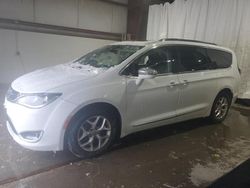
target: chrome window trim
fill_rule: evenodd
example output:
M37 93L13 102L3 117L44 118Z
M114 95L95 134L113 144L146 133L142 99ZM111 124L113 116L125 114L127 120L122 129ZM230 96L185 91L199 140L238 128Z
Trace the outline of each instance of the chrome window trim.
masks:
M142 53L138 55L132 60L123 67L119 72L119 76L131 77L138 78L138 76L134 76L124 75L123 72L126 68L132 64L136 60L148 52L153 49L156 49L162 47L173 47L183 46L198 47L203 48L207 50L207 49L211 49L215 50L230 53L233 57L233 54L229 51L221 49L214 48L210 46L201 46L193 44L167 44L163 43L165 44L154 44L149 48ZM201 70L189 71L179 72L173 73L173 72L170 74L179 74L192 73L201 72L217 70L223 70L232 68L233 62L232 62L230 66L231 67L223 68L209 69ZM159 75L155 76L158 77ZM170 73L165 73L168 74Z
M157 74L154 78L165 76L176 75L176 73L167 73L163 74ZM127 77L125 78L138 79L138 76L122 75L123 76Z
M201 70L191 71L187 71L175 73L176 74L185 74L196 73L207 72L214 71L223 70L227 70L227 71L233 67L231 66L227 68L223 68L211 69Z

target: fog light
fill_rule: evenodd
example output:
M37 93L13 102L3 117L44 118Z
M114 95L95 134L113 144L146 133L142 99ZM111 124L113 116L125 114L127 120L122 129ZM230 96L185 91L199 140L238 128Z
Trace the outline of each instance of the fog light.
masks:
M26 141L31 142L37 142L41 139L43 132L44 131L32 131L28 132L24 132L20 133L20 135L22 138L23 139Z

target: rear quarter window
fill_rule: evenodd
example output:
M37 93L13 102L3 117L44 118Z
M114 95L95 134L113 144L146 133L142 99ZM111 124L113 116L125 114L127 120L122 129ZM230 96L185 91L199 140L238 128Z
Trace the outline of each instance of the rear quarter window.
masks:
M232 64L232 54L228 52L212 49L207 49L207 53L210 59L213 64L216 64L216 67L219 68L227 68L231 66Z

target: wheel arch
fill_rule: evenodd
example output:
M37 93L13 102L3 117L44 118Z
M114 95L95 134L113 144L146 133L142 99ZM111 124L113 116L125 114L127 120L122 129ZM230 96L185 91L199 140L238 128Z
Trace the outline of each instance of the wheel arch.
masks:
M70 127L77 117L84 113L88 111L93 110L100 108L101 108L105 109L110 110L111 113L115 113L113 114L117 117L118 125L117 134L117 138L116 139L120 138L122 126L122 117L120 112L117 107L116 108L113 104L106 102L94 102L92 103L91 103L81 107L74 112L69 119L67 124L65 126L65 132L63 138L63 148L66 149L67 149L67 138L68 132Z
M232 100L232 99L234 95L232 89L231 89L228 87L221 89L216 96L216 97L221 94L224 93L228 94L231 100ZM230 100L230 102L231 102L231 101Z
M207 116L211 115L212 108L215 101L218 95L220 95L222 93L226 93L230 96L231 100L232 103L233 93L232 89L229 88L231 87L226 87L224 88L223 88L217 92L217 95L215 92L214 98L211 99L211 103L210 107L209 107L207 112Z
M213 102L211 106L210 113L209 111L209 116L208 116L213 123L215 123L222 122L225 118L227 114L228 110L228 108L225 116L222 120L215 119L213 114L213 110L216 103L217 99L220 95L227 95L229 98L230 99L228 107L229 108L232 102L233 96L233 91L229 88L224 88L220 90L215 97Z

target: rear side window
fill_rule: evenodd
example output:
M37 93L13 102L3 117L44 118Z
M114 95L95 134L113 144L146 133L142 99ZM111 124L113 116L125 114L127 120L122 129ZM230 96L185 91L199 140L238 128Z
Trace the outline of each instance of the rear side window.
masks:
M178 72L195 71L211 69L212 66L210 61L207 55L206 49L204 48L188 46L181 46L177 48L180 55L180 64L178 68Z
M211 62L216 65L217 68L227 68L231 66L232 64L232 54L227 52L222 51L213 49L207 49L207 53L209 57Z

